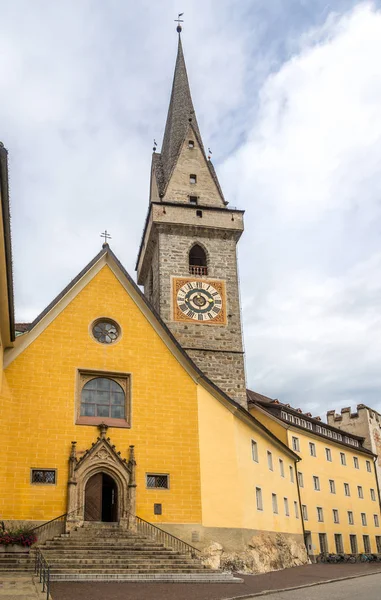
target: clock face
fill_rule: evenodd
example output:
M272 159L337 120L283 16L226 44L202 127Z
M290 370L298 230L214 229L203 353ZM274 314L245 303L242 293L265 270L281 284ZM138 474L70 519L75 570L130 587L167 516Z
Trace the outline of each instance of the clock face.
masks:
M224 293L223 283L215 281L175 279L174 286L175 320L190 321L201 323L211 322L215 323L224 324L225 320Z

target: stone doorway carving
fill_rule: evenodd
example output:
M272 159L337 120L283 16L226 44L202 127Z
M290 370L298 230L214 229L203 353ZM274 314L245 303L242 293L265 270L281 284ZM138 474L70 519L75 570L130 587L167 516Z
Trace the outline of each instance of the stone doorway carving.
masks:
M72 442L69 464L68 497L68 514L66 524L66 531L83 524L84 520L110 520L119 522L121 526L133 528L135 524L136 498L136 486L135 473L136 465L134 451L134 446L130 446L128 460L121 457L121 453L116 451L115 446L111 444L110 438L106 437L108 426L102 423L99 427L100 435L90 449L87 449L81 457L77 458L76 442ZM107 503L107 494L110 499ZM112 504L112 495L114 500Z

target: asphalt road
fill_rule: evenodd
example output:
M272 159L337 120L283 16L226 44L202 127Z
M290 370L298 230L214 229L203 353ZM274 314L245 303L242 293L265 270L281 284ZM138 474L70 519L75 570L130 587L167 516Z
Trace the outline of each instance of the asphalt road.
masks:
M381 596L381 574L377 574L328 584L324 584L297 590L291 590L287 592L276 593L263 597L269 600L357 600L361 598L368 600L380 600Z

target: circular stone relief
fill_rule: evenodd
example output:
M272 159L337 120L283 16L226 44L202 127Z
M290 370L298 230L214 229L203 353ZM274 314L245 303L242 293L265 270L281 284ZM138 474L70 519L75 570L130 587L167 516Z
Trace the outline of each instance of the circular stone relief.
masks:
M109 319L100 319L93 325L92 329L92 333L94 337L98 342L106 344L111 344L115 342L118 338L120 333L120 329L116 322Z

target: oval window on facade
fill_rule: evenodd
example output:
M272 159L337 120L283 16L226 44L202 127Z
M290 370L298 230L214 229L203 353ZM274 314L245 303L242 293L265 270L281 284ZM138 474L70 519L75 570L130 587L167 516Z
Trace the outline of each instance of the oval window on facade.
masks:
M98 342L106 344L111 344L115 342L118 338L120 334L120 329L117 323L110 319L99 319L93 324L92 329L92 333L94 337Z

